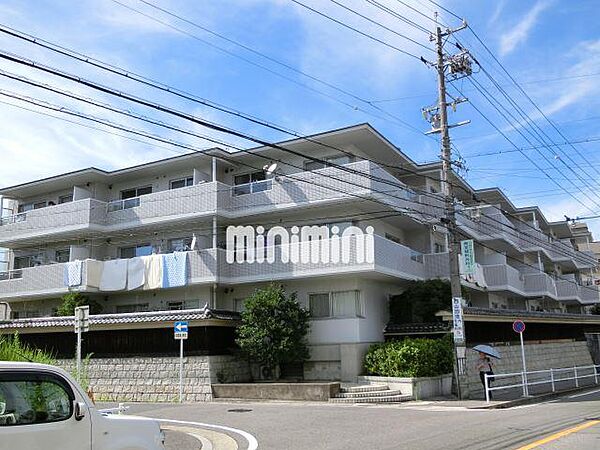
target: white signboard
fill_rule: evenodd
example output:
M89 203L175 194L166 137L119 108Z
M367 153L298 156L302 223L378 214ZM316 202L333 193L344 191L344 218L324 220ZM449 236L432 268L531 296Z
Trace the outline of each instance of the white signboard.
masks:
M475 254L474 249L474 240L461 240L461 250L464 268L464 275L474 275L476 270Z
M462 297L454 297L452 300L453 327L454 340L457 342L465 340L464 331L463 315L462 306Z

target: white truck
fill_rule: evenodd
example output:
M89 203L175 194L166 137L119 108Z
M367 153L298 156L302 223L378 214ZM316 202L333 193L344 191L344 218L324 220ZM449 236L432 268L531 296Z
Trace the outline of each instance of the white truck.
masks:
M157 421L140 417L103 413L99 411L76 381L62 369L53 366L32 363L0 362L0 450L164 450L164 435Z

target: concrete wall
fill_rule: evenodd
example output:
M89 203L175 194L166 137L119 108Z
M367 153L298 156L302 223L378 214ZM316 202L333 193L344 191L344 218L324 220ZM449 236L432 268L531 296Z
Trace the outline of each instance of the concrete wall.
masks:
M528 371L579 366L588 366L593 364L588 345L586 341L568 342L560 342L525 344L525 352ZM495 364L494 372L498 374L520 372L522 368L520 344L516 343L509 345L496 345L502 356L502 360L493 360ZM484 398L483 390L476 367L478 356L477 352L467 349L467 381L470 398ZM494 385L500 385L500 381Z
M91 359L87 371L90 385L93 389L97 401L163 402L178 400L179 384L179 357L132 357L130 358L119 358ZM192 356L184 358L184 376L183 383L184 401L189 402L208 401L212 400L211 383L217 383L220 374L225 374L225 380L229 382L244 382L250 380L249 364L232 356ZM72 373L74 369L74 360L60 360L59 365Z

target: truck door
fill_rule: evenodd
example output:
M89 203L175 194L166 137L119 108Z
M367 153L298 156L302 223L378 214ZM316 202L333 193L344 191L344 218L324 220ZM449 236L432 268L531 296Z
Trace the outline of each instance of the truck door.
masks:
M76 414L77 407L76 402L82 402L66 380L54 373L28 370L12 370L0 373L0 450L47 450L51 449L70 450L91 450L91 423L89 411L85 407L81 414Z

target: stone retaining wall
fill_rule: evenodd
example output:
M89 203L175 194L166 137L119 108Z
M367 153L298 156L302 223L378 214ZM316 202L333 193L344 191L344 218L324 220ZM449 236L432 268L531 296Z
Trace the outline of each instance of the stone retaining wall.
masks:
M122 358L105 358L91 359L87 368L87 375L97 400L106 401L154 402L178 401L179 385L179 357L124 357ZM190 356L184 358L183 387L183 400L189 402L208 401L212 400L211 384L223 379L227 382L242 382L250 380L250 371L247 362L231 356L221 355L217 356ZM74 371L74 360L60 360L58 364L70 372Z
M588 366L593 364L587 341L569 341L567 342L532 343L525 343L525 351L527 370L531 371L555 368L562 368L578 366ZM496 345L503 358L499 360L492 359L495 364L495 373L513 373L522 371L521 352L520 344L517 342L504 345ZM467 349L467 379L469 396L473 399L484 398L483 389L476 366L478 356L477 352ZM503 382L499 380L493 385L507 384L509 380ZM534 381L533 375L529 381Z

